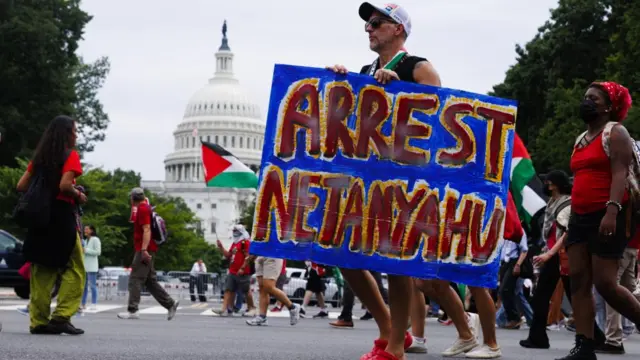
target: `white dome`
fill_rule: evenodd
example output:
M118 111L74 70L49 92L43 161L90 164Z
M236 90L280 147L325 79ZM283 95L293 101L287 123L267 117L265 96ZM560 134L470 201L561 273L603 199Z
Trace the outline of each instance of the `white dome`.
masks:
M236 116L260 119L260 108L250 98L236 79L218 78L215 77L210 79L208 84L196 92L190 99L186 108L183 121L192 121L191 117L206 116Z
M265 124L261 118L259 108L250 98L233 73L233 59L234 55L229 47L226 35L226 22L224 23L222 44L216 53L216 70L214 75L205 86L194 93L187 104L183 118L174 132L174 151L166 156L165 161L166 176L164 181L181 182L202 182L203 176L201 154L201 141L215 143L229 151L245 164L255 169L260 165L264 136Z

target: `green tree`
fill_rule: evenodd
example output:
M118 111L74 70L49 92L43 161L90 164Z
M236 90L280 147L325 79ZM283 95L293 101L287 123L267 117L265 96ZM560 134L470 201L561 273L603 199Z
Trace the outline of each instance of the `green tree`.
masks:
M619 82L629 88L634 99L640 99L640 64L636 61L640 55L640 25L637 20L640 15L640 3L636 1L614 0L560 0L557 8L551 11L551 18L539 29L539 33L523 47L516 46L517 62L507 72L504 82L495 86L492 95L516 99L519 103L517 131L527 146L539 172L545 172L555 168L569 170L569 159L575 139L586 126L578 117L578 105L588 85L594 81L611 80ZM640 111L637 106L632 108L625 124L636 139L640 134Z
M104 57L87 65L76 54L84 29L92 17L80 8L80 0L53 0L48 1L14 1L12 6L3 6L0 15L0 80L4 90L0 92L0 131L4 139L0 144L0 165L17 166L16 158L29 157L48 122L56 115L63 114L74 116L78 121L81 136L78 150L91 151L96 141L102 140L109 121L95 95L109 72L109 61Z

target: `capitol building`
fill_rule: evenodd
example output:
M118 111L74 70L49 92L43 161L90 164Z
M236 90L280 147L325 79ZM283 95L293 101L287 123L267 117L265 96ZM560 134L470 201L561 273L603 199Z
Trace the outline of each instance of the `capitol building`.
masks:
M192 96L186 107L183 119L174 132L174 151L166 156L164 163L165 171L165 181L153 181L143 180L140 186L160 195L182 198L200 221L198 226L203 233L207 242L214 243L219 239L227 246L231 243L230 235L232 226L240 216L244 207L254 199L255 189L217 188L206 187L202 164L200 139L220 145L236 156L241 161L257 173L260 166L265 126L259 107L249 98L238 80L234 77L233 66L234 55L228 44L226 22L223 28L222 43L215 55L216 61L216 71L206 84Z

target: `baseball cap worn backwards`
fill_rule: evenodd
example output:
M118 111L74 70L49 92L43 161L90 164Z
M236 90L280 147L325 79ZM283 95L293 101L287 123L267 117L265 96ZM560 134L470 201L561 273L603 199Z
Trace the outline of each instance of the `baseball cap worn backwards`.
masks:
M409 36L411 31L411 20L409 15L405 8L399 5L395 4L385 4L381 6L377 6L372 4L368 2L365 2L360 5L359 10L359 14L361 18L365 21L369 21L372 14L377 11L387 16L399 24L403 24L407 36Z

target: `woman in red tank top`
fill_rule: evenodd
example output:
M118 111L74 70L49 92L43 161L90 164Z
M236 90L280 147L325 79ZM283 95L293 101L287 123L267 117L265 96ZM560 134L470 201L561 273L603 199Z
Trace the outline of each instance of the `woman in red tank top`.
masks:
M587 125L587 131L577 138L570 163L574 178L572 194L572 210L566 243L569 260L572 300L576 330L576 345L569 355L561 360L586 359L595 358L595 348L605 345L594 343L594 309L592 291L593 284L606 301L618 312L635 323L640 325L640 304L627 289L618 285L618 263L630 238L633 222L628 202L627 181L628 170L633 159L632 140L624 126L618 124L624 120L631 105L631 98L627 88L612 82L590 84L580 106L580 115Z

